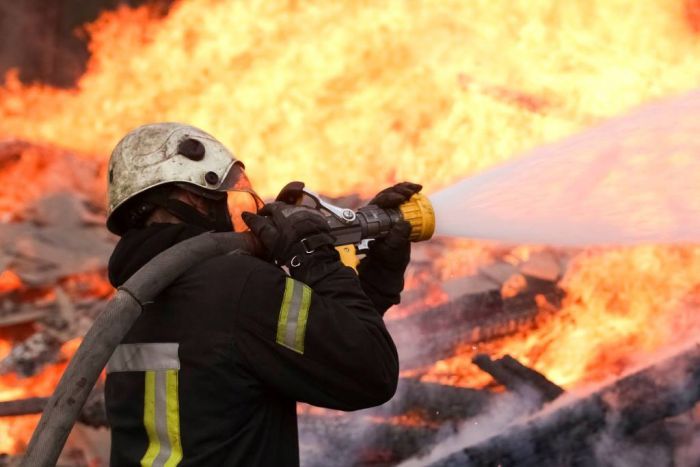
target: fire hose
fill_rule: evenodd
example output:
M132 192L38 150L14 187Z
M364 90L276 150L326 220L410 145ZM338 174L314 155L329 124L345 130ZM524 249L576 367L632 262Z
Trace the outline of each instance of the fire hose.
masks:
M22 461L21 467L46 467L55 466L71 430L86 400L110 357L142 312L144 305L152 301L168 286L191 267L210 258L239 250L253 254L260 252L260 245L251 233L205 233L177 244L156 256L140 269L121 286L91 327L67 367L45 408ZM370 240L385 236L396 222L403 220L411 224L411 241L428 240L433 234L435 222L432 206L425 196L418 194L396 209L383 209L371 204L355 211L328 204L312 192L305 190L306 203L324 214L334 236L341 259L348 266L355 267L357 263L355 252L362 249Z

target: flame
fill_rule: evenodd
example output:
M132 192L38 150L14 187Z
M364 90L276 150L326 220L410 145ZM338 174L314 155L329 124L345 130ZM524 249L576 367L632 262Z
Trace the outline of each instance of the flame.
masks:
M0 185L2 189L0 196L0 222L20 220L26 207L48 193L67 191L81 194L87 199L99 206L104 204L106 189L105 181L107 177L102 176L103 163L92 158L59 150L53 147L20 143L13 145L12 141L6 146L14 146L9 154L16 157L12 160L3 160L2 156L6 149L0 143Z
M46 146L23 150L17 165L0 161L0 221L15 220L29 202L51 191L69 188L103 200L105 156L129 129L151 121L183 121L199 126L217 136L244 161L258 193L269 198L290 179L304 180L310 188L333 196L356 192L368 195L387 184L404 179L420 181L431 192L534 146L561 138L646 101L695 87L700 73L700 9L696 0L652 0L477 2L446 0L439 2L338 2L179 0L163 19L147 7L115 9L86 26L91 54L87 69L73 90L20 82L16 72L8 73L0 90L0 138L19 138ZM634 359L697 329L693 312L700 281L700 250L689 247L641 247L632 249L583 252L563 280L568 295L563 311L541 314L535 329L475 348L463 347L455 358L438 363L425 378L456 384L483 385L490 380L469 363L474 352L509 353L567 388L620 371ZM36 378L0 377L0 399L49 394L63 367L60 363ZM16 452L37 418L0 419L0 451ZM459 274L468 259L446 257L438 262L440 281ZM0 275L0 287L4 292L18 286L9 270ZM426 300L436 305L448 299L438 288L429 288ZM0 340L0 356L12 343ZM94 293L108 293L96 283Z
M124 133L142 123L156 121L185 121L204 128L223 140L245 161L259 193L270 197L289 179L301 179L316 190L335 196L354 191L369 194L383 185L401 179L420 180L430 191L501 161L529 147L561 137L655 97L693 88L700 73L696 2L655 0L592 2L587 1L469 2L454 0L431 4L352 2L331 5L326 2L180 0L163 19L147 7L119 7L86 26L92 56L75 89L56 89L45 85L20 83L16 72L8 74L0 91L0 135L14 136L98 155L102 160Z
M569 388L599 381L621 373L626 369L643 363L657 349L695 337L700 329L697 311L700 301L700 247L656 246L642 246L634 248L583 252L575 258L562 282L567 294L562 310L539 312L534 328L523 329L520 333L478 346L462 346L455 357L439 362L424 376L424 380L477 387L489 384L492 380L479 371L470 361L476 353L483 352L493 356L511 355L526 365L538 370L560 386Z
M75 352L82 339L76 338L64 343L61 348L61 362L47 367L42 373L31 377L24 378L13 373L5 375L0 375L0 401L11 400L33 397L45 397L51 395L63 372L69 359ZM0 418L0 453L14 454L23 451L26 447L25 443L29 440L39 420L40 415L27 415L29 416L6 417ZM9 353L12 346L11 341L0 339L0 361Z
M113 295L114 289L102 272L86 272L72 275L62 280L60 285L63 290L71 296L76 297L87 297L107 299Z
M18 289L22 287L22 282L18 275L11 270L5 270L0 273L0 294L10 292Z

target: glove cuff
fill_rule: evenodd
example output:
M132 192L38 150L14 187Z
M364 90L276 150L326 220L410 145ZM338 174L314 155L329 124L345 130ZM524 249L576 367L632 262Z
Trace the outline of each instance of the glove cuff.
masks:
M336 238L325 232L321 232L316 234L303 238L288 250L287 254L288 258L284 261L284 265L292 269L300 267L309 260L310 257L316 253L333 246Z
M326 245L300 259L300 264L297 266L288 265L289 274L294 278L311 286L320 281L328 275L345 266L340 262L340 258L338 252L331 246Z

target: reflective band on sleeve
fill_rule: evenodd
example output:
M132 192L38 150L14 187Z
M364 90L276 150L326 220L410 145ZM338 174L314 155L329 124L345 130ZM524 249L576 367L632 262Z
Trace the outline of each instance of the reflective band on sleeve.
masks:
M180 369L180 364L178 356L179 343L141 343L137 344L122 344L118 346L107 364L107 373L117 372L138 371L175 370Z
M178 393L178 370L166 370L164 371L146 371L145 376L144 422L149 442L148 448L141 461L141 467L176 467L182 459L182 449L180 435L179 406Z
M308 286L291 278L286 278L285 290L279 315L276 338L276 342L281 345L301 354L304 353L305 336L312 291Z

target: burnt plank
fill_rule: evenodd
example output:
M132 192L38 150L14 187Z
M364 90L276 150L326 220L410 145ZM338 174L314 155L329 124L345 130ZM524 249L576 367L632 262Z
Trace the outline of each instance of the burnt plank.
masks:
M362 465L394 465L399 461L415 454L425 447L454 432L456 428L449 430L444 426L439 430L435 427L420 425L411 425L373 420L352 414L340 416L329 416L305 414L298 417L302 463L309 467L334 465L340 467Z
M492 360L488 355L480 354L474 357L473 362L477 366L484 371L488 373L497 381L510 390L517 392L526 389L536 392L540 396L543 401L552 401L564 393L563 389L552 382L543 375L535 370L525 366L511 356L507 355L499 359Z
M700 399L700 344L696 343L671 356L627 376L606 385L583 397L565 397L544 410L503 430L498 434L478 443L464 446L430 465L436 466L495 465L512 466L569 465L589 461L592 448L599 434L604 431L607 435L622 439L633 435L663 419L681 414L692 408Z
M560 306L564 293L555 283L548 283L541 281L533 281L532 290L528 287L525 292L510 298L503 298L499 290L493 290L482 293L464 295L450 302L404 318L388 322L387 326L395 341L399 352L402 369L418 368L453 355L457 345L482 342L514 333L522 326L533 322L539 310L536 296L541 295L556 308Z
M100 386L94 389L89 396L78 417L78 421L86 425L96 428L109 426L107 421L103 387ZM50 397L33 397L29 398L6 401L0 401L0 417L20 416L36 414L42 413Z
M400 380L396 394L389 402L379 407L362 412L387 417L410 413L417 414L426 420L440 422L453 420L458 421L475 416L481 412L486 405L492 401L494 394L488 391L465 388L433 383L422 382L415 379L406 378Z
M42 413L44 408L48 401L48 397L34 397L30 398L6 401L0 401L0 417L17 416Z

